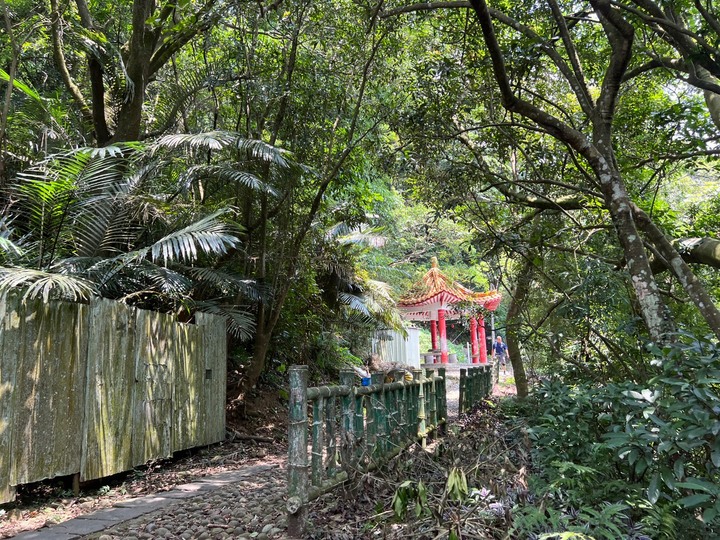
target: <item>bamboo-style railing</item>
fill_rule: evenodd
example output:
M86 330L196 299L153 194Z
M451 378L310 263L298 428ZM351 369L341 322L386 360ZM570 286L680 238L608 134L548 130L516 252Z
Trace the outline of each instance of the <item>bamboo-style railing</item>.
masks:
M493 385L493 364L479 364L471 366L466 369L460 369L459 396L458 411L461 413L470 411L474 405L491 394Z
M355 386L356 374L350 370L340 372L340 385L307 388L308 366L291 366L290 371L290 399L288 477L288 533L295 537L303 537L308 502L346 481L351 470L368 471L380 466L416 441L425 446L427 439L446 423L447 415L444 369L437 369L437 375L431 370L413 370L413 381L384 382L384 373L372 374L370 386ZM313 415L307 414L311 406Z

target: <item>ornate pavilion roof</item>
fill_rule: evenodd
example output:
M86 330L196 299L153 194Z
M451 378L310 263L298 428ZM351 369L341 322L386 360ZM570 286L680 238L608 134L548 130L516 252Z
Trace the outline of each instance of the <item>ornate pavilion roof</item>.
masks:
M433 256L431 269L417 282L411 288L398 302L398 308L402 311L414 311L422 306L441 305L448 306L464 302L469 302L477 304L490 311L495 311L503 297L496 289L483 293L475 292L452 280L439 270L437 258Z

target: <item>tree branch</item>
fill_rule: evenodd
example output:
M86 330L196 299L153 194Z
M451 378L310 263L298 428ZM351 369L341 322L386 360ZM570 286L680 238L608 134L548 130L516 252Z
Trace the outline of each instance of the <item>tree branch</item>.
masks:
M105 98L105 91L102 65L91 51L88 55L88 69L91 86L92 118L96 141L98 146L105 146L111 137L107 123L106 117ZM83 27L91 31L95 31L95 25L85 0L75 0Z
M51 7L50 22L51 37L53 49L53 57L57 68L66 87L70 93L72 98L79 107L82 118L89 126L93 126L93 115L80 89L72 78L67 67L63 50L61 22L62 20L58 5L58 0L50 0Z
M548 0L554 17L558 26L559 32L573 69L573 77L569 79L575 91L576 96L584 112L591 118L594 106L592 98L586 84L577 50L571 37L563 15L556 1L557 0Z

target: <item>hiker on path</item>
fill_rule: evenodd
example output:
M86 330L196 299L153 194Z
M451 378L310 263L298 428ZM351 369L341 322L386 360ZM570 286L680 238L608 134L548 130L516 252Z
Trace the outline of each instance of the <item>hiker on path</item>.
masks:
M492 355L493 361L497 355L498 356L504 375L506 372L506 366L508 354L507 349L507 345L503 341L502 336L497 336L496 341L493 345L493 350Z

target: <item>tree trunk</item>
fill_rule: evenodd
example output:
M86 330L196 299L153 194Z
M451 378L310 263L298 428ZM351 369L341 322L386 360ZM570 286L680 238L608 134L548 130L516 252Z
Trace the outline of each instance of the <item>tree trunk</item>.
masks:
M520 341L521 315L526 306L532 277L533 266L531 257L527 257L518 276L512 295L506 318L506 338L509 356L512 367L518 398L525 398L528 394L528 382L520 351Z
M122 142L138 140L140 133L143 106L150 69L150 62L155 46L154 36L146 24L147 19L153 14L154 6L154 0L135 0L133 4L132 25L132 32L129 43L129 52L126 65L127 78L126 85L126 95L117 116L117 124L113 138L110 142Z
M618 173L611 169L612 155L610 159L599 158L597 163L591 163L601 182L601 189L605 198L605 204L609 211L620 243L623 249L630 278L643 319L651 338L658 343L666 343L676 329L669 312L663 302L655 279L651 269L648 256L632 215L632 202Z
M707 238L684 238L678 239L673 242L677 250L682 256L685 261L689 263L695 263L707 265L716 268L720 268L720 240L705 237Z
M250 365L245 373L242 388L243 392L253 388L264 371L266 358L268 353L272 336L272 329L268 330L258 328L254 339L253 356Z
M633 204L633 212L639 225L640 225L663 258L668 267L676 277L707 323L711 331L720 339L720 312L715 305L714 300L707 292L703 285L665 235L642 209Z

